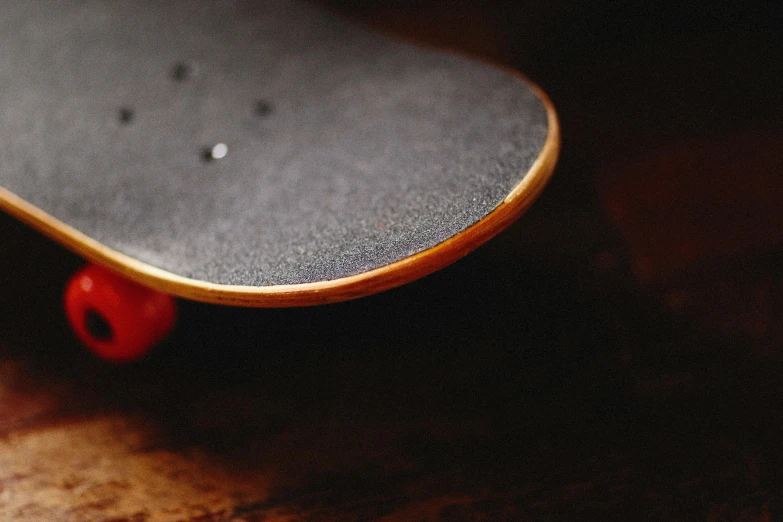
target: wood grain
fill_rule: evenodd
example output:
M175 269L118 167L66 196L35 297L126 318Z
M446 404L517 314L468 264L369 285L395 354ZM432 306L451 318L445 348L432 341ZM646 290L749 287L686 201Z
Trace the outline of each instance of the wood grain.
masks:
M266 499L264 477L255 475L247 477L226 471L199 452L179 453L151 446L155 432L141 420L113 415L100 415L82 420L71 420L53 425L18 431L0 443L0 480L5 492L0 501L0 515L7 520L73 520L92 521L121 520L158 522L177 520L196 520L200 517L235 513L238 506L261 503Z

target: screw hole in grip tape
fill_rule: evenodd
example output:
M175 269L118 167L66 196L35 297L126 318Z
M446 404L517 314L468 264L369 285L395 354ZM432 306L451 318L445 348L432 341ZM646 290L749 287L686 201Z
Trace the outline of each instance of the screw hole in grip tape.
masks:
M256 102L255 109L255 114L260 117L265 117L272 113L272 107L271 103L266 100L261 99Z
M228 148L226 144L222 143L218 143L211 147L204 147L201 152L202 160L206 163L208 163L225 158L228 153Z
M195 73L195 66L184 61L180 61L175 64L172 68L171 73L171 78L175 81L180 83L186 81L192 77Z
M124 125L128 125L132 123L135 117L135 114L132 108L126 107L121 107L118 111L117 116L120 124Z

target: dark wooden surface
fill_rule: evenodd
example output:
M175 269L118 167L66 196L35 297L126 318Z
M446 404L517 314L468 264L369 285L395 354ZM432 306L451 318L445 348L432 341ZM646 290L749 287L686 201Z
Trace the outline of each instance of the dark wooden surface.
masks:
M589 6L564 1L540 7L476 2L388 2L382 5L344 1L332 5L380 24L501 59L524 70L551 94L563 120L564 148L556 178L532 211L512 228L463 261L412 285L354 302L309 309L247 310L181 303L181 322L173 337L142 362L114 367L93 359L71 337L61 311L60 288L81 261L11 219L0 216L0 516L1 520L172 521L268 521L773 520L783 511L783 332L781 118L779 15L764 3L735 7L707 4L692 12L664 2L655 13L613 4Z

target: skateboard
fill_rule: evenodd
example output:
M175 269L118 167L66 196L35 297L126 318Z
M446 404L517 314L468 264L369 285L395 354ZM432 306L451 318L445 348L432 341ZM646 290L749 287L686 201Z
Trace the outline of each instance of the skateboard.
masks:
M166 335L175 320L174 297L235 306L288 307L331 303L373 294L420 278L466 255L517 219L540 193L553 171L559 149L557 115L545 94L518 73L449 52L410 45L298 0L167 0L85 1L22 0L4 5L0 25L0 208L85 258L89 263L65 288L65 309L71 326L86 346L110 360L137 358Z

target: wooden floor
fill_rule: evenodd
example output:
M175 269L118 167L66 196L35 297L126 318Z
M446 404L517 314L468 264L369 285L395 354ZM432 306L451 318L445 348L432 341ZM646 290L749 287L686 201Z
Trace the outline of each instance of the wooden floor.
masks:
M364 7L359 14L388 26L449 26L443 33L480 53L503 58L526 71L551 94L563 120L564 154L552 185L522 221L466 259L417 283L359 301L308 309L245 310L181 302L181 321L174 336L146 359L130 366L112 366L93 359L71 336L61 310L61 287L81 261L8 217L0 217L0 521L295 521L746 520L775 520L783 509L783 327L783 183L780 179L783 130L777 81L783 54L755 27L751 39L740 22L728 33L672 11L691 32L686 40L630 14L630 35L610 32L620 13L560 10L569 34L547 29L545 13L503 12L479 2L465 2L444 19L437 1L406 12L398 1L394 11ZM474 22L495 16L509 29L492 39ZM352 2L334 2L340 9L358 9Z

